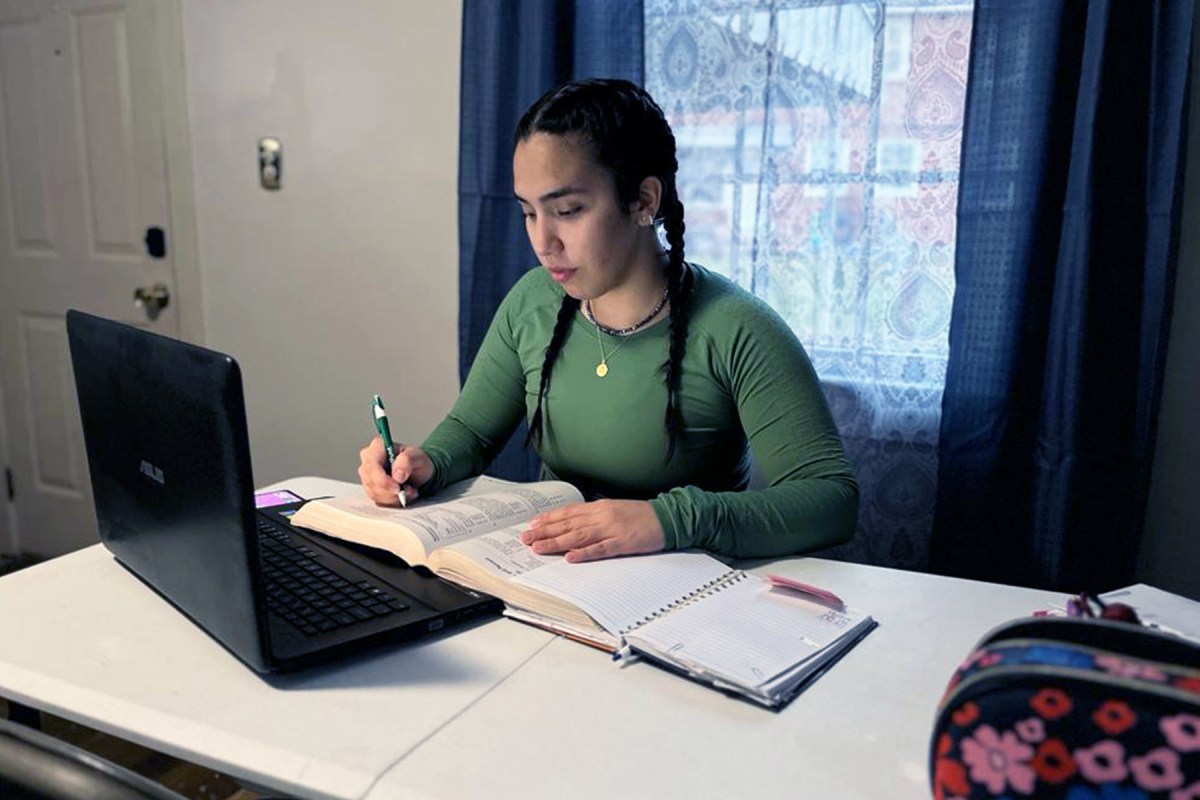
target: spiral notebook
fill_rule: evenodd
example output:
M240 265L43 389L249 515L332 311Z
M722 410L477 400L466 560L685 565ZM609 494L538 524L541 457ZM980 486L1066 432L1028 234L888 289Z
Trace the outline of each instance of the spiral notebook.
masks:
M618 659L637 655L713 687L774 708L785 705L875 627L875 621L864 612L775 586L760 576L731 568L702 552L675 552L576 564L562 562L531 571L514 580L573 603L587 613L609 636L598 641L586 631L512 607L506 615L614 649Z

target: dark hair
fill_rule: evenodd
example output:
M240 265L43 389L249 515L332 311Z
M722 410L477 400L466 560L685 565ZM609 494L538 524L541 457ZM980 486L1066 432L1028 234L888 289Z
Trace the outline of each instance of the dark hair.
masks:
M646 91L628 81L613 79L587 79L568 83L543 95L524 114L516 127L514 147L536 133L576 137L588 148L594 161L612 174L619 206L625 214L638 197L643 179L653 176L661 180L662 193L656 219L663 224L670 250L666 273L670 320L670 341L668 358L662 366L668 398L664 424L669 438L665 457L670 461L683 428L679 399L681 365L685 349L688 323L687 301L693 282L684 260L684 207L678 196L676 184L677 165L675 138L661 109ZM536 408L530 422L526 443L541 440L543 425L542 405L550 384L551 372L580 301L564 294L552 336L545 352Z

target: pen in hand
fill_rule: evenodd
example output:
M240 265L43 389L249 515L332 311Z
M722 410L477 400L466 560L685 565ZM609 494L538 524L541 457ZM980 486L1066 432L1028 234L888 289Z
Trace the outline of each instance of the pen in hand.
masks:
M395 458L394 447L386 412L380 396L375 393L373 401L373 413L376 427L385 448L386 460L389 475L391 474ZM398 489L397 495L401 507L407 508L407 501L403 484Z

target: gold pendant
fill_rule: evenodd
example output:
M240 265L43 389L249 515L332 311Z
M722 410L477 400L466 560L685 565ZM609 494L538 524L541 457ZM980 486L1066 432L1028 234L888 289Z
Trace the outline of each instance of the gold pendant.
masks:
M605 361L601 361L597 366L595 370L596 376L602 378L607 375L609 370L607 365Z

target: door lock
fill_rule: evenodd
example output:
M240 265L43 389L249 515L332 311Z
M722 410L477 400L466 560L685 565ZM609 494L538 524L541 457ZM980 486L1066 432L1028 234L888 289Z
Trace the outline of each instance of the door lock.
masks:
M155 226L147 229L144 239L147 249L148 254L153 258L158 259L163 259L166 255L166 239L164 230L161 227Z
M168 306L170 299L169 289L164 283L159 282L149 287L137 287L133 294L135 306L143 310L150 321L155 321L162 310Z

